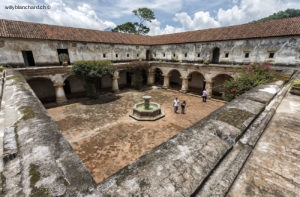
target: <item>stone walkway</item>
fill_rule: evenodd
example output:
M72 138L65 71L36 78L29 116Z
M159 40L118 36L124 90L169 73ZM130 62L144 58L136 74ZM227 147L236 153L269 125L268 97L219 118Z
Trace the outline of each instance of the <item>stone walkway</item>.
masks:
M168 91L160 89L152 89L145 91L125 91L118 94L109 94L101 95L100 99L92 101L90 100L79 100L64 106L49 108L48 112L59 126L63 133L79 156L96 181L98 183L116 172L127 165L137 160L138 158L186 128L194 124L215 110L224 105L224 103L216 100L209 100L203 104L201 97L182 94L177 91ZM143 101L142 96L147 95L152 96L151 101L160 103L162 109L167 116L154 122L148 121L137 121L129 117L134 104ZM180 101L186 100L187 103L186 114L174 114L173 109L173 101L177 96Z
M244 167L232 187L229 193L229 196L280 196L300 196L300 96L298 96L287 93L278 108L269 125L258 142Z

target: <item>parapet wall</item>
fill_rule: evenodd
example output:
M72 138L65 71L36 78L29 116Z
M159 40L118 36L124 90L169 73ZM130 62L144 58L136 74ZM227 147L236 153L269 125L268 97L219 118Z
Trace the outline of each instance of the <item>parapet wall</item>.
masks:
M237 175L244 164L275 110L276 104L285 93L286 89L281 81L257 87L222 107L194 125L188 128L124 168L101 183L97 185L81 161L33 92L20 73L13 70L6 70L6 74L3 89L0 118L0 127L1 131L0 140L0 152L4 158L0 163L1 176L0 191L3 196L132 196L211 196L215 195L224 196Z
M64 137L55 123L47 113L43 106L19 72L11 70L6 70L6 76L3 88L3 93L0 118L1 122L1 139L3 136L3 142L4 148L0 150L3 157L3 164L1 160L1 188L3 196L84 196L97 193L94 189L95 187L95 182L83 164L70 145Z
M259 86L220 108L204 119L192 126L184 130L177 135L140 158L135 162L127 166L103 182L98 185L98 190L108 196L214 196L225 196L240 170L243 166L254 147L274 113L282 95L286 93L287 87L282 92L283 82L279 81L268 85L263 85Z

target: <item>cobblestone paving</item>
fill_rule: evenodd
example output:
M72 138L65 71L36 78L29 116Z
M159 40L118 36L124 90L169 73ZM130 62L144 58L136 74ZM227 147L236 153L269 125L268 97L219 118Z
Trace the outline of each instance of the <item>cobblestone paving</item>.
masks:
M97 183L102 181L122 168L131 163L150 150L164 142L184 129L192 125L225 104L215 100L209 100L205 103L202 102L201 97L184 94L174 91L158 89L152 89L144 91L127 90L116 94L109 93L100 96L99 100L90 100L86 99L72 100L69 104L62 106L49 108L47 111L58 125L70 143L94 178ZM147 95L152 96L151 101L160 103L162 110L166 113L165 117L156 121L137 121L129 117L129 115L135 103L143 101L142 96ZM177 96L180 101L187 100L186 114L174 114L173 109L173 101Z

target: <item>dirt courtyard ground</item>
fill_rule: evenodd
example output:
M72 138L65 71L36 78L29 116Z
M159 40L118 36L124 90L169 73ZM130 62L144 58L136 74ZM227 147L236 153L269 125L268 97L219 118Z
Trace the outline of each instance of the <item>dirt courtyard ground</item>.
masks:
M129 90L114 94L110 93L102 95L96 100L81 99L77 100L73 100L68 104L63 106L48 108L47 110L50 115L58 125L63 133L94 178L94 180L98 183L115 173L122 168L138 159L138 158L186 128L197 122L215 110L224 105L224 103L214 100L209 100L203 104L201 97L184 94L174 91L159 89L150 89L152 90L141 91ZM151 101L160 103L162 109L165 113L165 117L156 121L139 121L132 119L129 115L135 103L139 102L143 102L143 95L148 95L152 96ZM174 114L173 109L173 100L178 97L180 101L186 100L187 104L186 110L186 114Z

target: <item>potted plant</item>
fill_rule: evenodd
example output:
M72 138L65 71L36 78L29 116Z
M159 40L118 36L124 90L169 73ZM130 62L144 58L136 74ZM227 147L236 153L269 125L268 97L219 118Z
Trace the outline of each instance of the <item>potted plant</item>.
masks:
M59 56L59 61L63 63L62 64L63 66L67 66L68 64L69 58L68 54L64 53L60 53Z

